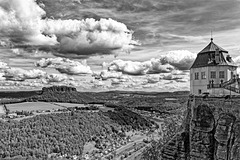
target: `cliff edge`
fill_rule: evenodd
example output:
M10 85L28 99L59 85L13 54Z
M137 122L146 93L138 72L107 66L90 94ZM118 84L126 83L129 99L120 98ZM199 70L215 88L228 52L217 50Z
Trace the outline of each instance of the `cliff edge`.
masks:
M195 97L188 100L188 110L183 126L184 129L179 133L174 136L163 148L162 153L162 158L165 160L240 160L240 97L231 98L227 97L223 98L217 97L211 97L205 98L199 97Z

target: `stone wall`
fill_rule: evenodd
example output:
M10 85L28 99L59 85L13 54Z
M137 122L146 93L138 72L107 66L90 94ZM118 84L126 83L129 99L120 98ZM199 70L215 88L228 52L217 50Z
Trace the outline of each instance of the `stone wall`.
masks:
M240 98L236 97L231 99L227 98L221 98L215 97L205 98L197 97L193 99L189 99L188 106L188 114L187 114L183 125L185 129L180 133L179 133L163 148L162 153L163 159L168 160L240 160Z

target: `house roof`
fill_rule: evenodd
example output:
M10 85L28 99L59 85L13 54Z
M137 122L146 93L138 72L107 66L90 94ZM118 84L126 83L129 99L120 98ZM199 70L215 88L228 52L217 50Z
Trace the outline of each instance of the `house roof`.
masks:
M236 65L235 65L232 59L228 53L229 52L225 50L214 43L212 38L211 37L211 41L203 50L198 53L197 57L194 62L191 68L196 68L210 66L223 65L238 66ZM219 53L219 63L216 63L215 58L215 53L218 49Z
M211 37L211 42L201 51L199 53L211 52L215 52L218 48L219 52L223 52L228 53L228 51L227 51L221 47L220 47L214 43L212 38Z

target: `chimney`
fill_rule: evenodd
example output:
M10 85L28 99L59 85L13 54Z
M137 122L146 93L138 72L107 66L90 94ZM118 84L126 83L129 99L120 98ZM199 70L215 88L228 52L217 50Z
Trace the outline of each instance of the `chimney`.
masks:
M215 60L216 64L219 64L220 62L220 55L218 47L215 52Z

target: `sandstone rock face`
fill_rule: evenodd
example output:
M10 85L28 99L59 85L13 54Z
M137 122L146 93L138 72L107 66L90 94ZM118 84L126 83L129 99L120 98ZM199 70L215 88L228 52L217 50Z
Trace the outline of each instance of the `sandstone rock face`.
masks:
M181 134L177 134L163 149L163 159L170 160L240 160L240 117L239 113L240 109L240 98L235 100L231 100L231 102L227 102L223 99L212 99L208 101L203 103L203 100L197 101L192 102L192 104L189 103L190 110L188 111L191 116L187 115L183 125L185 128Z
M187 138L185 133L183 132L181 133L180 133L174 136L174 137L162 151L162 153L163 159L168 160L185 160L187 158L187 154L185 153L187 153L186 149L185 145L186 147L186 141L187 143L186 138Z
M230 155L231 159L232 160L240 160L240 121L236 121L233 128L233 135L234 139L233 144Z
M64 86L53 86L51 87L50 87L46 88L48 87L43 87L42 90L42 92L72 92L77 91L76 88L72 87Z
M216 141L216 150L215 159L220 160L227 160L229 156L230 152L229 152L231 147L230 144L230 139L232 136L232 130L234 122L236 118L232 115L227 113L221 113L217 122L215 133L214 137Z
M214 126L214 117L210 108L205 104L204 105L200 105L192 111L194 112L193 116L194 115L192 119L192 128L197 131L204 132L209 132L213 130Z
M217 141L222 144L227 144L230 138L233 125L236 118L232 115L231 114L223 113L222 115L221 113L217 122L215 134L214 136Z
M194 112L194 115L192 119L192 129L190 134L191 136L190 141L191 139L190 148L191 148L190 153L190 158L193 160L200 160L204 159L209 160L213 159L213 152L214 146L213 141L214 143L213 135L214 135L213 131L214 127L214 117L210 108L206 105L199 105L198 107L194 109L193 114Z

